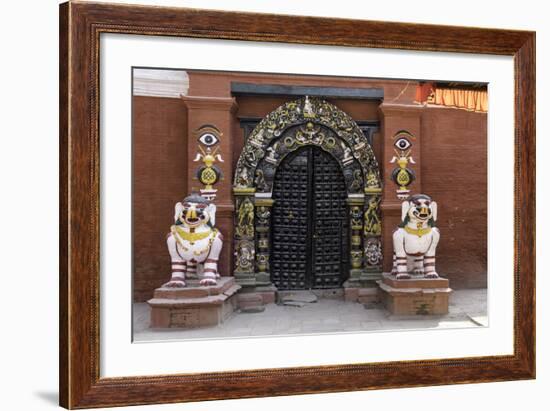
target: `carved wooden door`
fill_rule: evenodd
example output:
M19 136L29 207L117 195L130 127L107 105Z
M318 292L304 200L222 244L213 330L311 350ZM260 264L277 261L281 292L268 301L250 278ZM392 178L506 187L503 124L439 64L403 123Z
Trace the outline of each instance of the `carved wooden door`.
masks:
M272 223L271 280L278 289L339 288L347 276L349 247L347 194L344 178L338 163L330 154L315 146L307 146L291 154L279 165L275 177L272 197L275 201L273 207Z

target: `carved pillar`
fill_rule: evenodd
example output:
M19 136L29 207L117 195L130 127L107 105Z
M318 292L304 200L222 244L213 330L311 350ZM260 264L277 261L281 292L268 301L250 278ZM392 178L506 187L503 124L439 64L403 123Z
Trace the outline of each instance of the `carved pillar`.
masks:
M256 194L255 202L256 212L256 272L255 277L257 286L267 286L271 285L270 276L270 240L271 218L271 213L274 200L270 198L262 197Z
M344 287L361 287L372 286L376 280L381 279L382 269L382 243L381 239L382 229L380 212L381 190L380 186L367 186L365 189L365 195L350 195L347 200L349 205L351 238L350 249L350 276Z
M187 110L187 162L188 166L187 177L187 187L189 192L194 191L198 193L205 186L197 179L197 172L203 162L193 162L198 153L202 153L198 147L206 148L204 144L199 141L201 128L206 125L214 126L219 132L219 141L209 148L216 149L222 161L216 162L216 166L221 172L221 179L213 186L217 191L214 202L217 207L216 225L227 240L234 236L233 213L234 209L231 194L231 185L226 182L231 180L232 172L232 164L234 141L232 137L232 126L235 119L235 114L237 106L234 97L211 97L191 95L181 96ZM222 250L218 265L219 270L222 276L231 276L231 241L226 241Z
M382 248L382 227L380 206L382 191L380 187L365 187L365 197L363 221L364 225L363 234L364 266L365 268L363 278L365 280L375 281L381 278L383 257Z
M254 200L255 188L234 188L233 193L235 197L235 224L234 239L235 267L234 274L237 284L255 286L255 213Z
M363 220L364 196L361 194L352 194L348 196L347 202L349 206L350 224L350 272L349 281L355 282L360 280L363 273L363 251L362 242Z
M382 230L383 264L383 272L391 272L393 248L392 237L394 228L400 223L402 199L398 198L396 191L398 187L392 178L392 172L399 167L392 159L396 156L396 138L402 130L411 134L410 142L411 146L407 150L415 163L409 162L408 166L415 174L415 181L408 187L411 195L422 192L422 177L421 172L422 168L421 147L421 131L423 107L415 105L393 104L384 103L379 107L381 118L382 153L381 166L383 173L382 180L384 188L382 195L381 207L384 223Z

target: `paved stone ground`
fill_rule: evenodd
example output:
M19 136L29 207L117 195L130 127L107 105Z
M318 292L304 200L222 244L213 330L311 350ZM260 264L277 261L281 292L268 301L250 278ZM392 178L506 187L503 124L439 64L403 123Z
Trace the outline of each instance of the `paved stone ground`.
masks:
M317 302L307 304L302 307L296 307L271 304L261 313L237 313L222 325L217 327L187 330L173 329L152 329L148 328L150 308L146 303L136 303L133 308L134 318L134 342L140 342L169 340L231 338L240 337L350 332L384 331L410 329L424 329L478 327L488 325L487 308L487 289L476 289L474 290L455 290L450 297L449 315L443 316L402 317L392 316L381 307L366 307L361 304L346 302L341 299L329 298L320 298Z

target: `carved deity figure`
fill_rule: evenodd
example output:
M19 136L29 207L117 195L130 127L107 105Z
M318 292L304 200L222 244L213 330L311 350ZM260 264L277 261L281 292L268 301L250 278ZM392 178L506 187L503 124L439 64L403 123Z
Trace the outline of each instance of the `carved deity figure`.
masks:
M365 234L370 235L381 235L381 223L378 208L381 198L376 196L372 196L368 203L368 207L364 214L364 230Z
M377 175L376 175L371 169L367 175L366 187L369 188L378 188L380 187Z
M191 194L175 205L175 222L167 238L167 244L171 260L172 275L170 281L162 286L180 288L186 286L185 279L187 274L188 278L197 277L197 265L202 265L202 275L200 281L200 286L217 285L218 271L218 261L223 242L223 238L220 232L214 227L215 223L216 206L203 197L197 194Z
M237 216L237 220L236 235L243 237L252 237L254 234L254 204L246 197L242 202L238 209Z
M265 180L264 174L263 170L259 169L257 169L255 173L255 182L256 188L258 192L262 192L268 189L268 186Z
M237 177L237 187L242 188L251 186L250 176L249 175L248 170L246 167L242 167L238 172Z
M358 191L362 189L364 184L363 176L362 175L362 171L358 169L357 169L353 171L353 180L351 184L351 189L355 191Z
M254 266L254 258L255 252L253 243L247 240L243 240L237 244L235 253L236 259L236 272L249 272L253 270Z
M315 115L311 101L309 100L309 96L306 96L305 101L304 99L303 115L306 119L307 118L315 117Z
M439 278L435 268L436 250L440 237L440 231L434 226L437 219L437 203L428 196L423 194L417 194L402 203L402 221L398 228L393 235L393 245L394 249L392 274L398 279L406 279L411 278L411 274L428 278Z

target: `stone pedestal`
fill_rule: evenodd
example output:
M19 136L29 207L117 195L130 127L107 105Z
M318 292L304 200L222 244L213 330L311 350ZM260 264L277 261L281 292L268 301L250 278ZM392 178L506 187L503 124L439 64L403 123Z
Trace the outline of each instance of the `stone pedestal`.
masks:
M147 302L151 307L151 315L150 328L193 328L219 325L231 316L237 307L237 300L236 293L242 287L235 283L234 277L220 277L216 286L200 286L198 280L187 280L187 288L159 288L155 290L153 298Z
M449 280L444 278L429 279L422 277L413 277L410 279L398 280L390 274L383 274L382 279L378 281L380 292L382 302L387 310L394 315L443 315L448 313L449 297L452 291L449 287Z

